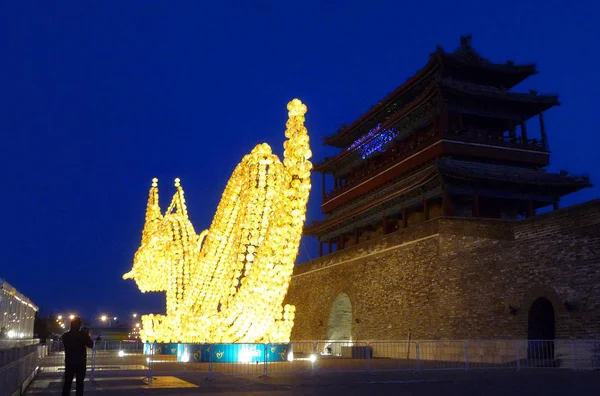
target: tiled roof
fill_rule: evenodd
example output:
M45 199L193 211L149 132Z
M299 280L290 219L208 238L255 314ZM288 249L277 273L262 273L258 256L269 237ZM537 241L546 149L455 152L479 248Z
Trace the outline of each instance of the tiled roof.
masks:
M441 175L468 179L470 178L496 180L502 180L520 183L552 185L563 186L580 186L581 188L591 186L590 181L588 176L575 176L564 173L559 174L555 173L548 173L542 170L512 166L492 164L459 160L448 158L443 158L438 162Z

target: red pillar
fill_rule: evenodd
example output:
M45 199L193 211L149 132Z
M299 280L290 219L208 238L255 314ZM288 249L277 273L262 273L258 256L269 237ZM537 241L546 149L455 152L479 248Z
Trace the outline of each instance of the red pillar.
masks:
M321 241L319 241L319 257L322 257L323 255L323 242Z
M428 201L426 198L423 203L424 216L425 220L429 220L429 206Z
M338 248L337 250L342 250L344 247L344 235L340 235L339 237Z
M326 193L326 175L324 171L322 174L322 203L326 202L325 201Z
M521 127L522 143L526 144L528 140L526 124L526 122L522 120Z
M547 147L547 138L546 134L544 121L542 112L540 112L539 115L540 127L541 135L541 139L544 146L545 147Z
M402 228L407 228L408 224L408 213L407 209L402 209Z
M441 114L436 118L434 119L433 126L435 129L436 136L441 137L443 137L442 129Z
M528 200L527 203L527 208L526 217L531 217L534 215L533 202L532 200Z
M329 239L328 242L328 252L329 254L333 253L333 243L332 239Z
M385 235L387 234L388 226L388 218L389 217L385 216L383 218L383 235Z
M516 135L515 127L512 120L509 120L509 133L510 139L511 141L515 139Z
M476 193L473 197L472 214L473 217L479 217L480 214L480 210L479 197Z
M359 232L358 227L355 231L355 244L358 244L359 242Z
M453 215L452 210L452 205L451 196L448 192L444 191L442 194L442 205L443 215L446 216L451 216Z
M445 136L447 132L448 128L448 112L447 110L443 105L440 111L440 136Z

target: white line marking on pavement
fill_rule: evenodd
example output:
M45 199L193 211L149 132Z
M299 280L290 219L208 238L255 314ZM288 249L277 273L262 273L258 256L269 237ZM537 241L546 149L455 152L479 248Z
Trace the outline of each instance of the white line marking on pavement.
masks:
M362 382L358 382L358 384L402 384L421 383L432 383L441 382L443 381L435 380L388 380L386 381L374 381Z

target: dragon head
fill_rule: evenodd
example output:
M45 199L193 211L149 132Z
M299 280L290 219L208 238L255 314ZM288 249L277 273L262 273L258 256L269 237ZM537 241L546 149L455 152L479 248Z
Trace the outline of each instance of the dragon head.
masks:
M158 201L158 193L157 180L154 179L150 191L141 244L134 256L133 269L124 275L122 279L134 279L142 292L156 291L166 291L174 285L169 284L170 273L181 279L183 275L184 246L190 238L195 242L198 238L188 217L183 192L178 179L175 180L176 191L171 204L163 217L161 213Z

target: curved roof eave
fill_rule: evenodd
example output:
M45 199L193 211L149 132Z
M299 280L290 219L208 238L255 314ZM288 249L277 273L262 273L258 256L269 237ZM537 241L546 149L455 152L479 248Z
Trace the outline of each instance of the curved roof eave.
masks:
M325 137L323 141L325 145L329 145L340 148L346 148L339 141L348 135L353 130L359 127L379 111L383 110L390 101L401 94L436 68L440 63L438 57L432 54L427 64L389 94L348 126L340 130L336 133Z
M419 106L427 101L435 93L438 88L438 84L432 84L420 95L407 105L391 119L381 126L381 131L386 129ZM356 151L358 147L351 150L343 150L334 156L314 165L314 171L320 171L325 170L339 160Z

